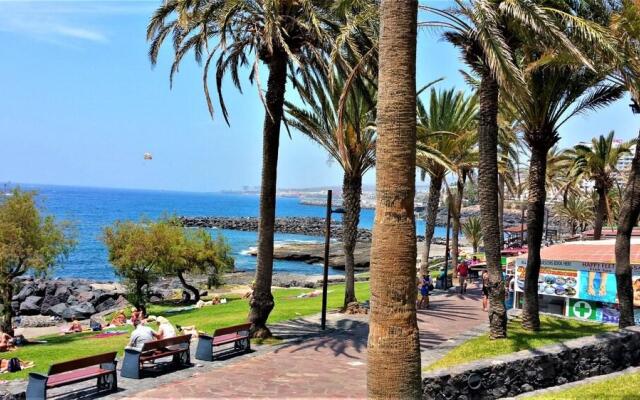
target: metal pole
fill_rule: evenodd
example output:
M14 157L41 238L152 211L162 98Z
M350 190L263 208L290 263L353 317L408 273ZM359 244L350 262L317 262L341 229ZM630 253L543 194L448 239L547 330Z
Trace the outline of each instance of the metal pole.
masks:
M327 297L328 282L328 278L330 239L331 218L332 210L332 190L328 190L327 193L326 225L325 236L324 259L323 281L322 294L322 303L321 326L322 330L325 330L326 326Z
M444 290L448 290L448 273L449 253L449 248L450 230L450 226L451 214L450 209L448 206L447 222L446 241L445 254L444 277Z
M545 236L545 240L548 241L549 239L549 211L546 206L545 208L546 216L546 221Z

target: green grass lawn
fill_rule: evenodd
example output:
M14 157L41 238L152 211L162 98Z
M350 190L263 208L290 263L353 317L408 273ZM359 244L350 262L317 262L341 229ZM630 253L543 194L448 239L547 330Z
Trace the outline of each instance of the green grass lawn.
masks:
M624 375L594 383L588 383L565 390L543 395L530 397L527 399L536 400L564 400L605 399L609 400L620 399L638 399L640 396L640 373L633 373Z
M443 358L423 369L429 371L445 368L481 359L490 358L518 351L538 348L555 343L586 336L602 333L616 329L616 326L584 322L573 320L541 316L541 331L537 332L526 331L522 328L519 320L511 320L508 325L508 338L500 340L490 340L488 334L483 335L465 342L448 353Z
M24 361L30 361L35 363L35 367L21 372L0 375L0 380L17 379L26 378L29 372L46 372L51 364L90 355L113 351L118 351L121 357L129 338L128 334L106 338L91 338L95 333L81 333L62 336L51 336L40 338L49 342L45 344L39 344L22 347L15 351L3 354L3 358L17 357ZM164 315L175 325L180 325L184 326L195 325L198 330L210 332L217 328L233 325L245 322L249 309L247 300L227 296L229 303L172 314L165 313L171 307L163 306L151 306L148 311L150 315ZM271 324L321 312L321 297L303 298L295 298L299 294L312 291L314 289L277 289L273 292L275 300L275 307L268 319ZM341 307L344 299L344 284L329 285L328 308L333 309ZM360 301L369 300L369 282L356 282L356 296Z

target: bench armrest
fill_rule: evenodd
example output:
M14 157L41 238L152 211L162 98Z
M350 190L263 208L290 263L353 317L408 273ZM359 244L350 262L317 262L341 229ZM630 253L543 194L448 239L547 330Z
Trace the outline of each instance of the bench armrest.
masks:
M30 372L29 374L29 378L31 378L39 380L46 380L48 379L48 375L43 374L35 372Z
M107 370L111 370L115 371L117 366L117 360L112 361L114 362L100 364L100 367L103 369Z
M29 375L28 383L26 391L26 399L44 399L46 396L46 386L49 376L34 372L30 372Z
M212 349L213 343L213 337L206 335L199 335L196 349L196 353L195 358L199 360L206 361L213 361L213 353L212 355L213 347Z
M130 346L126 346L124 350L125 350L125 353L139 354L142 353L142 348L134 347Z
M122 363L121 376L128 378L135 379L140 379L140 363L141 349L129 347L126 347L124 357Z

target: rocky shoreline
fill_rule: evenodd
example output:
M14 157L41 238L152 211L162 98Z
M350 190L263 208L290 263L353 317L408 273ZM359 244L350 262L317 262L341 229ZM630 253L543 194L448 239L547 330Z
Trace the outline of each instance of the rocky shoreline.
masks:
M281 260L306 262L308 264L324 263L324 243L289 243L279 244L274 247L274 259ZM354 252L354 266L356 271L364 271L369 269L370 260L371 242L357 242ZM345 262L342 242L332 242L330 247L329 260L329 266L334 269L341 270L345 270ZM252 248L248 253L253 256L257 256L257 249Z
M126 289L122 283L98 281L86 279L36 279L31 276L16 280L16 290L11 303L14 312L16 325L20 328L33 328L59 325L65 321L89 319L93 317L99 319L108 314L131 306L126 298ZM254 271L235 271L224 275L223 281L226 286L209 291L206 287L207 278L203 276L188 276L187 280L201 290L201 294L247 293L255 276ZM177 278L160 278L150 287L151 302L180 301L183 287ZM322 284L322 275L307 275L275 272L273 276L273 287L292 287L317 288ZM330 282L344 282L344 276L334 274L329 277Z
M112 311L127 306L126 291L122 284L114 282L100 282L83 279L54 279L50 280L42 279L34 279L28 277L17 281L16 285L18 289L12 299L11 307L17 317L28 317L40 315L50 317L51 321L87 319L96 314ZM30 321L29 317L23 320Z

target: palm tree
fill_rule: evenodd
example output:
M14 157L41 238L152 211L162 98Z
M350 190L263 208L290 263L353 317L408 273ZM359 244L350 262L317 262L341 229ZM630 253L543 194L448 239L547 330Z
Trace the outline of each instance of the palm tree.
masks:
M516 97L512 101L522 122L524 138L531 152L528 175L527 245L528 249L523 314L523 325L526 329L539 330L538 297L538 277L540 266L540 251L544 226L545 205L547 197L546 185L547 181L547 162L549 150L559 141L558 129L573 116L603 107L620 98L623 92L619 86L603 83L604 76L594 73L585 67L565 66L544 66L530 71L527 76L527 86L531 95Z
M619 328L635 325L634 312L632 281L632 272L630 262L630 244L631 234L640 216L640 144L636 144L635 154L621 205L615 249L616 261L616 278L620 311ZM640 143L640 134L636 142Z
M473 217L468 218L466 222L462 224L462 231L465 237L472 245L474 253L477 253L479 245L483 238L482 228L481 223L481 219L475 216L471 216Z
M612 130L606 137L602 135L598 138L593 138L591 144L580 144L566 151L567 156L572 160L571 178L574 183L579 184L585 180L590 180L594 182L594 189L598 197L597 202L594 226L594 240L600 239L604 221L610 213L609 191L614 187L617 171L617 162L622 155L629 154L634 141L618 144L614 143L614 134Z
M371 312L369 326L367 374L367 387L368 397L374 399L398 398L417 399L421 397L421 381L419 335L416 317L416 238L414 210L416 152L416 72L417 0L382 0L380 7L381 33L379 43L379 83L377 115L378 136L376 158L376 214L374 223L370 273L371 289Z
M249 319L252 324L252 332L255 337L267 337L271 334L265 323L274 305L271 289L273 262L273 249L278 151L288 69L295 75L307 77L314 71L324 70L325 59L331 54L330 35L337 34L337 29L330 19L330 7L327 3L280 0L265 2L253 0L214 1L208 0L168 0L152 15L147 31L147 38L151 43L149 53L152 64L156 64L161 46L169 36L173 36L174 60L170 75L171 81L185 55L192 50L198 63L204 61L203 78L205 96L209 111L213 116L213 107L208 88L208 73L215 56L216 81L219 103L224 117L228 124L228 113L222 94L222 81L226 75L230 75L235 86L240 90L239 70L250 65L249 81L257 82L259 95L265 107L260 205L260 222L258 234L258 252L254 290L251 298ZM261 63L266 66L268 73L266 93L263 97L259 77L259 67Z
M621 328L634 325L633 294L631 281L632 273L630 262L630 245L631 233L640 213L640 144L637 148L621 204L615 250L617 291L619 300L620 310L619 324ZM634 105L640 104L640 6L637 0L623 0L616 2L617 6L610 21L609 27L615 38L619 57L614 68L612 79L622 85L629 91ZM640 143L640 135L636 142Z
M349 93L340 111L340 101L344 88L344 80L335 76L333 86L324 79L315 81L312 90L299 89L300 96L308 107L300 107L285 101L288 115L287 123L323 147L340 165L344 171L342 193L344 213L343 218L343 245L345 256L345 269L346 281L344 307L356 300L354 281L354 250L356 245L360 211L362 177L375 164L375 102L375 87L371 86L363 90L357 87Z
M443 183L447 172L455 168L452 164L452 159L456 160L459 165L460 180L467 178L471 160L465 158L474 144L475 136L470 133L475 126L477 113L477 98L473 96L466 96L463 92L452 89L439 92L431 88L428 110L419 98L417 102L418 136L418 147L417 164L430 178L430 182L426 213L425 227L425 246L421 257L420 272L422 276L428 274L430 244L433 237Z
M569 196L565 202L560 202L555 205L554 210L555 215L562 221L566 222L570 229L570 232L572 236L577 234L579 228L583 232L593 220L593 203L588 196L574 194Z
M450 191L451 201L451 228L452 232L451 241L451 262L453 266L457 265L459 257L459 237L461 229L461 224L462 206L465 186L468 179L472 179L473 175L473 170L477 164L478 153L477 148L477 131L474 129L458 136L456 150L450 158L456 177L456 190ZM477 109L477 101L475 104Z
M440 21L429 21L424 24L445 29L444 38L462 50L462 58L480 78L479 90L480 106L478 127L479 157L478 177L480 205L489 280L490 308L489 313L491 338L501 338L506 336L506 311L504 304L505 291L501 263L501 235L498 217L498 164L497 160L499 92L501 88L505 92L527 94L523 71L517 67L515 50L520 48L519 34L532 38L539 44L551 48L562 48L582 61L587 61L564 33L558 20L571 24L575 35L586 35L585 25L570 14L547 7L541 7L537 3L524 0L478 0L469 4L458 0L456 9L452 11L440 10L426 5L422 8L440 17Z

